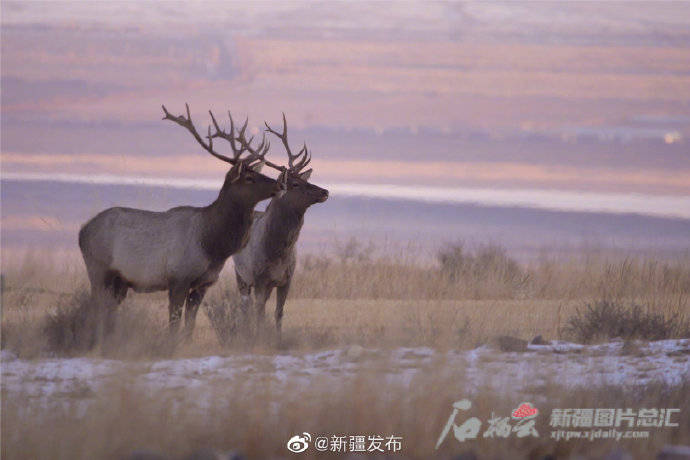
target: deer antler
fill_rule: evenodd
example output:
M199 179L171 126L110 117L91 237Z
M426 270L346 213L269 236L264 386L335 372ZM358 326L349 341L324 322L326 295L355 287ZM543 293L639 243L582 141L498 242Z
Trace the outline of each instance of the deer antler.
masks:
M233 154L233 159L213 150L213 136L211 136L211 126L208 127L208 134L206 137L208 140L208 145L197 131L192 121L192 117L189 111L189 104L185 103L185 107L187 110L187 118L183 115L176 116L172 114L162 105L164 115L163 120L170 120L187 129L201 146L209 153L218 159L234 165L240 160L240 156L245 149L245 148L237 150L232 142L231 143ZM213 114L211 114L211 118L213 118ZM215 125L215 119L213 121Z
M238 154L233 144L234 158L230 158L213 150L213 143L209 125L207 138L209 143L206 143L196 129L191 119L190 110L188 105L186 102L185 104L187 116L182 115L176 116L172 115L163 104L162 107L164 114L163 120L171 120L187 129L202 147L212 155L217 158L225 162L232 164L236 164L242 151L241 150Z
M242 146L242 147L238 149L236 144L236 140L234 136L235 128L233 119L229 110L228 112L230 123L230 133L226 133L218 124L211 110L209 111L215 130L214 134L210 134L210 125L209 128L209 139L218 138L222 138L229 142L233 153L233 157L237 162L239 159L241 154L247 149ZM246 128L248 121L248 117L240 131L243 133Z
M278 165L265 159L265 157L270 147L270 143L266 139L265 133L263 134L261 143L255 149L251 144L255 136L252 136L248 141L246 138L246 130L248 123L248 117L240 128L236 129L231 113L228 111L230 122L230 133L226 132L221 128L211 110L208 110L216 133L211 133L211 126L208 126L207 143L197 131L192 121L188 104L185 102L186 112L186 118L184 115L174 116L162 105L164 115L163 119L171 120L187 129L202 147L212 155L221 160L231 164L236 164L241 161L248 166L260 162L283 173L288 169L284 166ZM222 138L229 142L233 153L232 158L217 152L213 149L213 138ZM245 152L250 152L244 159L240 156Z
M290 173L298 173L310 163L311 159L311 155L309 152L305 143L300 151L296 154L292 154L287 137L287 124L285 115L283 111L282 115L283 119L283 132L280 133L271 128L267 122L265 122L266 130L280 138L285 148L288 158L288 168Z
M254 136L247 140L245 135L248 122L248 117L242 126L239 130L235 130L234 122L230 110L228 113L230 124L230 133L227 133L220 127L211 111L209 111L215 130L215 134L209 134L209 138L222 138L226 140L230 143L235 159L239 159L239 156L245 151L251 153L243 160L249 166L260 162L281 172L285 171L285 167L273 163L265 159L265 157L270 148L270 144L267 140L264 132L261 143L255 148L251 146ZM238 149L235 142L239 142L241 148Z
M220 127L211 111L209 111L216 132L209 137L214 138L218 137L227 140L230 144L234 154L235 159L238 159L242 152L247 151L251 154L243 160L248 167L253 163L257 162L266 162L265 156L271 145L267 143L264 135L261 143L256 149L251 146L254 136L247 140L245 134L248 122L248 117L241 128L237 131L237 137L235 133L234 121L230 111L227 112L230 120L230 133L227 133ZM241 148L237 149L236 142L240 143Z
M250 163L254 163L257 161L261 162L266 165L283 173L288 169L284 166L278 165L266 159L265 156L270 147L270 143L266 138L265 132L263 133L261 142L257 148L252 148L251 143L254 138L253 135L248 141L245 136L246 121L244 125L239 131L236 139L242 146L245 149L251 153L250 159ZM231 122L232 124L232 117Z
M282 172L285 168L274 164L265 159L265 156L270 148L270 142L267 141L265 133L263 134L261 142L258 147L254 148L250 145L254 137L253 135L248 141L245 136L244 130L240 130L238 134L237 139L244 148L249 151L251 155L247 158L248 162L248 165L258 162L262 162L281 171Z

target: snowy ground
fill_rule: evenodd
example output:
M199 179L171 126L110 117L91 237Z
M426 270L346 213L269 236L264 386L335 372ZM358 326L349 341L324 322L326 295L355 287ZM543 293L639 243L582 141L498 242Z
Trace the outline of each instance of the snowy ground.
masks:
M392 350L367 349L357 346L311 353L249 354L155 361L122 361L88 358L29 360L18 359L10 352L2 351L2 389L4 399L22 398L28 410L62 407L84 412L100 392L126 379L127 384L152 394L165 390L180 390L202 409L212 402L203 398L204 391L220 384L232 389L239 381L244 389L254 381L307 385L315 379L338 383L366 372L378 373L389 382L405 385L414 384L415 377L432 372L461 381L467 395L486 388L504 392L511 391L524 396L537 393L540 386L554 383L569 387L605 385L641 385L654 381L675 385L690 380L690 339L635 343L626 345L622 341L586 346L563 342L552 342L546 345L529 345L526 352L501 352L489 345L466 351L439 352L429 348L400 348Z

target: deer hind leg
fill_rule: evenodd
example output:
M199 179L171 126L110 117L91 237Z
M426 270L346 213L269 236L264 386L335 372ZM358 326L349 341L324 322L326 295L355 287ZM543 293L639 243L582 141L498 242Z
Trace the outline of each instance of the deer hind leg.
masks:
M105 275L104 282L106 295L102 304L104 311L104 330L107 335L113 332L115 325L115 317L117 308L126 297L128 289L127 283L117 271L108 271Z
M185 311L185 336L188 341L191 337L195 326L195 321L198 310L207 290L210 285L205 285L192 290L187 296Z
M175 335L178 331L182 314L182 309L189 289L187 285L173 285L169 290L168 296L169 298L169 328L171 335Z
M113 285L113 272L109 271L107 266L85 257L84 259L91 287L91 306L88 315L93 315L94 323L92 323L95 329L94 332L96 340L100 340L114 329L114 311L119 303Z
M108 269L108 267L102 264L84 257L91 288L91 298L98 308L101 308L108 304L114 303L113 292L111 288L112 280L111 282L112 276Z

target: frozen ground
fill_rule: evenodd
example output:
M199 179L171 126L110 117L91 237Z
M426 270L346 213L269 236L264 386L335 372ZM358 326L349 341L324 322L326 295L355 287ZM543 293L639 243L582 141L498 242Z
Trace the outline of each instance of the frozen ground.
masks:
M2 351L2 384L3 398L21 398L27 410L63 407L84 412L89 404L114 384L124 384L151 394L174 389L202 409L212 402L203 395L212 393L217 398L218 392L204 390L223 388L252 388L253 383L275 382L280 385L307 385L313 381L337 384L365 373L376 373L389 382L404 385L414 385L416 376L436 375L457 379L466 395L486 388L523 395L538 395L540 386L554 383L569 387L605 385L642 385L654 381L675 385L690 380L690 339L626 344L618 342L586 346L563 342L552 342L546 345L529 345L527 352L501 352L489 345L466 351L439 352L429 348L400 348L392 350L366 349L358 346L308 353L246 354L154 361L121 361L89 358L26 360L17 359L11 352Z

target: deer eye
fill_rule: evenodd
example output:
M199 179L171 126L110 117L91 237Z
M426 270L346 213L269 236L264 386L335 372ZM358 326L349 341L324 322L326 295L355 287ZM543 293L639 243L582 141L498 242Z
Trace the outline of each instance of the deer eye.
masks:
M254 183L255 181L253 177L249 176L248 176L245 178L246 182L250 183Z

